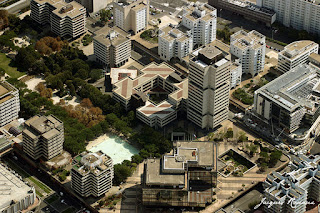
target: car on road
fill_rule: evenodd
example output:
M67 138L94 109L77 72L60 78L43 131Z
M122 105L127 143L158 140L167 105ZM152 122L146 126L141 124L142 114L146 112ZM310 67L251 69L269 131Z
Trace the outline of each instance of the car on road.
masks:
M270 46L266 45L267 48L270 48Z

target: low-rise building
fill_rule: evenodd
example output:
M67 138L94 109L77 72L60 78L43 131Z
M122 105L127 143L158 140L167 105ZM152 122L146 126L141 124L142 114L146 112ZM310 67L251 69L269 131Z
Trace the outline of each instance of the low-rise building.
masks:
M235 56L239 59L242 66L242 72L251 75L252 77L257 75L259 72L263 71L265 62L265 48L266 50L265 36L254 30L248 33L243 30L241 30L231 35L230 40L230 53Z
M68 3L63 0L31 0L30 5L31 9L31 13L30 15L33 20L42 25L46 24L50 24L52 32L61 37L68 37L75 38L81 35L87 31L85 26L86 22L86 10L83 6L76 2L72 1Z
M307 201L312 200L318 202L320 201L320 156L312 156L307 157L300 154L299 158L293 157L294 161L294 167L293 171L281 174L278 172L273 171L272 174L268 174L266 179L263 184L264 188L264 195L266 203L274 202L274 205L265 205L264 211L268 213L279 212L296 212L294 213L306 212Z
M117 27L105 27L94 33L96 34L93 38L94 50L94 54L96 57L97 61L101 63L110 67L119 67L125 64L129 59L131 55L131 44L130 35L125 32Z
M111 158L107 155L101 151L96 151L98 152L92 153L84 152L74 158L72 163L71 176L71 185L72 189L80 195L84 197L88 197L91 195L95 197L98 197L106 193L112 186L112 180L114 176L113 166L113 162Z
M216 169L217 159L217 151L216 144L213 142L179 141L174 143L174 149L172 153L169 153L161 157L161 159L157 158L148 159L145 161L144 180L142 192L142 204L148 206L160 206L183 207L204 207L213 201L213 189L217 184L216 180L217 174Z
M210 43L216 39L216 32L217 16L217 12L215 8L207 4L199 3L201 2L197 2L192 6L191 4L183 9L182 20L181 25L189 29L193 38L193 45L206 45Z
M280 129L280 131L284 130L283 134L288 136L290 140L296 143L300 143L318 133L318 126L320 121L319 117L320 111L320 77L319 70L314 66L303 64L305 65L300 65L289 71L279 77L266 85L255 91L254 98L254 106L253 110L254 114L264 121L269 123L271 127Z
M36 196L36 192L33 186L27 185L17 173L8 169L7 167L2 164L0 166L0 177L1 187L0 200L1 198L0 207L0 211L3 213L10 213L25 212L30 212L28 211L33 210L28 208L40 201L38 199Z
M135 34L136 34L147 28L149 19L149 0L122 0L114 2L113 3L113 19L114 25L122 29L127 32L131 31Z
M176 26L174 26L170 24L170 25L164 27L160 29L159 28L158 45L158 54L162 60L169 61L173 58L177 58L181 60L188 55L192 51L193 47L193 38L190 32L188 31L182 31L182 29Z
M283 73L287 72L292 69L301 64L304 64L308 62L308 57L313 53L318 53L319 46L320 45L312 41L307 40L303 40L301 41L296 41L284 47L284 51L283 49L278 55L278 70Z
M22 133L23 139L23 151L33 159L36 160L42 157L46 160L49 160L58 155L62 153L63 149L64 135L64 129L63 122L61 121L53 115L45 116L37 115L25 121L25 128Z
M0 126L3 126L9 123L15 119L18 119L19 115L18 114L20 110L20 106L19 93L18 89L17 89L6 81L1 81L0 84Z
M113 98L124 106L127 111L131 108L137 109L137 118L149 125L153 127L162 127L169 123L173 120L176 119L177 113L180 109L186 108L186 104L188 83L188 79L183 79L177 74L175 70L165 63L160 64L152 63L140 70L141 74L134 78L127 77L122 79L113 85Z

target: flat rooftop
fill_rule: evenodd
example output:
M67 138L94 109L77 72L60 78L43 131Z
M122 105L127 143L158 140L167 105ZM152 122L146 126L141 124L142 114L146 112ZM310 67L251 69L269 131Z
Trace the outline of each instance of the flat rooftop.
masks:
M199 3L201 2L197 2L193 5L195 6L190 5L184 8L182 17L192 21L201 20L205 21L209 21L215 17L216 17L216 13L217 13L215 8L207 4Z
M94 153L88 152L84 152L75 157L73 161L73 165L72 169L79 172L79 173L84 175L88 173L93 173L97 175L98 175L103 171L110 168L108 167L113 165L112 164L112 159L107 155L101 151L98 151Z
M130 69L116 68L111 68L110 75L111 80L111 84L114 84L119 81L127 77L130 77L132 79L136 78L138 73L138 71L134 69Z
M149 185L174 185L178 186L179 185L185 185L185 174L163 173L161 171L161 159L157 158L158 159L147 159L146 162L146 184Z
M313 48L320 45L312 41L308 40L302 40L300 41L296 41L284 47L284 51L283 49L279 54L284 56L292 60L293 60L299 56L301 54L303 54Z
M258 32L254 30L251 31L247 33L246 31L242 30L239 31L231 35L231 45L237 46L237 47L241 49L245 49L249 47L254 49L258 49L263 47L264 45L265 47L265 36Z
M62 122L52 115L46 116L48 117L44 116L36 115L25 122L25 124L29 126L38 133L41 134L48 133L45 135L48 139L48 137L51 137L51 133L57 133L50 130L52 130L63 124Z
M76 17L81 14L84 14L86 11L86 9L80 4L75 1L70 1L72 2L68 3L62 0L35 0L36 3L41 4L50 4L50 5L55 7L56 9L52 11L53 13L62 18L68 16L72 18Z
M167 40L169 42L173 42L175 40L182 42L189 39L189 36L184 32L179 29L169 25L166 26L160 29L160 31L159 36L163 39Z
M152 102L147 101L145 105L136 110L143 114L147 117L151 118L158 117L161 119L165 119L164 118L169 116L176 111L174 108L174 106L167 101L164 101L157 105L152 103Z
M106 26L95 32L95 35L93 39L106 46L117 46L129 40L130 40L129 37L130 35L121 29L115 26L111 28L107 26Z
M277 78L266 85L262 87L255 92L261 93L268 97L272 100L279 103L289 111L293 110L301 106L306 106L311 109L314 108L315 100L311 100L314 94L313 92L316 88L315 87L320 80L319 72L313 66L305 65L300 65Z
M11 172L2 165L0 165L0 197L1 201L0 206L0 210L1 212L12 203L13 200L18 200L18 201L22 200L27 196L33 193L33 187L31 187L27 185L17 176Z

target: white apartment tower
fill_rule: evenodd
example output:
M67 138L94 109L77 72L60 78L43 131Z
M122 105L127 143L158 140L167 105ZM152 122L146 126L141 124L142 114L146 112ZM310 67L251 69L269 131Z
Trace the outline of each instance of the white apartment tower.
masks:
M117 2L113 2L113 17L114 25L122 29L127 32L131 30L132 30L134 34L136 34L141 31L147 28L149 16L149 0L121 0Z
M71 188L75 191L80 195L84 197L88 197L91 195L95 197L98 197L106 193L112 186L112 180L114 176L113 166L113 162L111 158L107 155L101 151L98 151L94 153L90 153L84 152L79 155L75 157L72 163L71 176Z
M64 135L64 129L63 122L61 121L53 115L45 116L36 115L25 122L25 128L22 133L23 139L23 151L33 159L36 160L42 157L47 160L49 160L58 155L62 153L63 149Z
M9 123L13 120L18 118L19 117L18 112L19 114L20 108L19 91L13 86L7 82L5 81L1 81L0 84L0 126L3 126Z
M199 45L199 46L208 44L215 40L216 38L216 30L217 16L217 12L215 8L207 4L202 4L198 2L192 6L190 5L183 10L182 20L181 24L190 30L193 37L193 45Z
M174 26L170 25L164 27L159 30L158 47L158 55L159 53L161 59L166 61L170 61L172 57L173 58L176 57L180 59L181 60L185 57L192 51L193 47L193 39L189 32L184 33L180 30Z
M93 39L94 49L94 54L96 57L97 61L101 63L110 67L119 67L123 65L127 62L131 55L131 44L130 35L121 29L117 27L109 28L110 27L105 27L95 32L96 36L95 35Z
M313 53L318 53L319 46L320 45L312 41L307 40L303 40L301 41L296 41L286 46L278 55L278 70L282 72L283 73L287 72L292 69L298 66L298 65L307 63L308 59L309 56Z
M283 24L283 25L288 27L292 27L298 30L306 30L307 32L320 35L320 6L318 0L257 0L257 5L261 7L265 7L266 8L271 9L276 12L276 16L277 20Z
M266 45L265 40L265 36L254 30L248 33L243 30L241 30L231 35L230 40L230 53L240 59L240 62L242 66L242 72L244 73L251 74L251 76L255 76L261 71L263 71L265 62L265 51Z
M30 7L31 5L31 18L38 23L42 25L49 23L51 26L51 31L61 37L68 37L75 38L81 35L86 32L85 23L86 25L86 10L83 6L78 3L74 1L67 3L62 0L31 0Z
M189 78L188 101L187 118L202 128L216 128L222 121L227 120L228 114L230 83L230 77L231 57L229 53L222 50L215 46L207 46L199 51L197 55L191 58L189 64Z

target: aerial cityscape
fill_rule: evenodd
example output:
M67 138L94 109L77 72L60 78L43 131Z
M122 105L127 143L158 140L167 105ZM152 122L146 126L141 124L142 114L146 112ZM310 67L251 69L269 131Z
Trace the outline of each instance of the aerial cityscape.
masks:
M0 6L0 212L5 213L181 213L320 213L320 0L314 0L66 0L1 0Z

